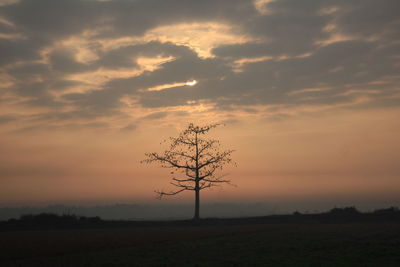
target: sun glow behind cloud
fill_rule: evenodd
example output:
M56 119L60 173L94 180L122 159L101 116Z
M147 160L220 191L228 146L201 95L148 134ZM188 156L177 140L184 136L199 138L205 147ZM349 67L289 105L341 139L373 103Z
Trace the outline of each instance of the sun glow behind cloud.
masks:
M197 84L197 81L195 80L190 80L192 81L182 82L167 84L165 84L153 87L147 89L147 91L160 91L177 87L184 86L193 86Z
M98 58L98 52L101 51L103 52L133 45L145 44L153 41L157 41L163 43L171 43L189 47L195 51L200 57L205 58L213 57L211 50L221 45L236 44L242 44L256 39L239 32L231 26L227 24L212 22L206 23L183 23L160 26L148 31L142 36L128 36L110 39L110 38L92 38L103 31L110 30L107 28L99 28L96 30L86 31L56 44L68 47L77 50L77 57L80 61L85 62Z
M183 86L187 84L183 82L181 82L177 83L165 84L153 87L147 89L146 91L160 91L173 88Z
M213 57L211 50L215 47L226 44L238 44L245 43L253 39L240 33L235 33L232 27L228 25L219 23L213 23L194 23L188 24L184 23L180 24L163 26L153 29L146 34L142 39L147 41L158 40L162 42L171 42L175 44L187 46L193 49L200 57L205 58Z
M191 86L193 86L197 84L197 81L195 80L190 80L192 81L188 81L187 80L186 85Z
M141 57L135 60L139 67L140 68L132 68L110 69L101 68L94 71L84 72L76 74L67 75L65 78L67 80L80 82L85 85L74 86L60 92L51 92L58 96L67 93L83 93L88 91L97 90L102 90L101 85L105 84L105 83L114 79L123 78L129 78L136 77L140 75L146 71L151 72L159 69L161 64L174 60L174 57L168 57L159 56L155 57Z

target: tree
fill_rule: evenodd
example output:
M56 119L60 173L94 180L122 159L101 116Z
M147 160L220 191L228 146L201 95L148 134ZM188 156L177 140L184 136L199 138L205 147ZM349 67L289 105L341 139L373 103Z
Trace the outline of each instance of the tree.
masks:
M181 132L177 138L170 137L170 143L169 148L160 154L155 152L151 153L146 153L146 159L141 162L147 163L160 163L161 167L171 169L172 179L171 184L177 188L172 191L166 192L162 190L156 192L160 199L164 196L175 195L187 190L195 192L195 198L194 219L197 220L200 218L200 191L207 188L220 185L224 183L230 183L230 180L223 179L223 176L218 176L217 172L223 169L226 164L232 163L236 165L231 157L233 150L221 150L219 141L214 139L208 139L204 137L210 130L220 125L218 124L212 124L204 126L197 126L191 123L186 129Z

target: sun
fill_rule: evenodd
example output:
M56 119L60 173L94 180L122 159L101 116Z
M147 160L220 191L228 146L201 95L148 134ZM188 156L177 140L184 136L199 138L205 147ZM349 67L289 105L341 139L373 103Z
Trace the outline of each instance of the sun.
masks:
M193 86L197 84L197 81L195 80L190 80L192 81L188 81L187 80L186 85L191 86Z

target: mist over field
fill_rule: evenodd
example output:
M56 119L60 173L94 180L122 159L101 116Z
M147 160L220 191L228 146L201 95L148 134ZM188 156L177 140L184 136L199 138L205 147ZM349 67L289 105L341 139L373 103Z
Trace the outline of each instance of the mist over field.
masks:
M400 206L400 201L396 201L396 196L387 196L383 197L379 196L371 197L366 201L364 196L360 198L350 197L341 197L340 199L334 196L330 198L325 196L318 199L301 199L294 201L275 200L268 203L264 202L252 203L253 202L241 203L217 202L213 203L208 202L202 203L201 210L202 217L207 218L229 218L259 216L290 214L296 211L303 213L315 213L328 211L334 207L348 207L353 206L361 211L368 212L383 208L394 206ZM165 220L188 219L193 218L193 203L174 203L166 200L166 202L154 202L150 204L130 204L96 205L56 205L5 207L0 208L0 220L7 220L11 218L18 218L22 215L30 214L51 213L62 215L67 214L82 216L98 216L106 220Z

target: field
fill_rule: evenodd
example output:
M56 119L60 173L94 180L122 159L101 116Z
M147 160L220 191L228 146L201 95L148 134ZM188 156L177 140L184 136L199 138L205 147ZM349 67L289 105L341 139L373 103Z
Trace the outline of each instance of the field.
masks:
M92 229L13 231L0 232L0 265L4 267L9 266L400 266L400 223L270 223L247 224L227 225L216 224L198 225L174 225L122 227L113 227Z

